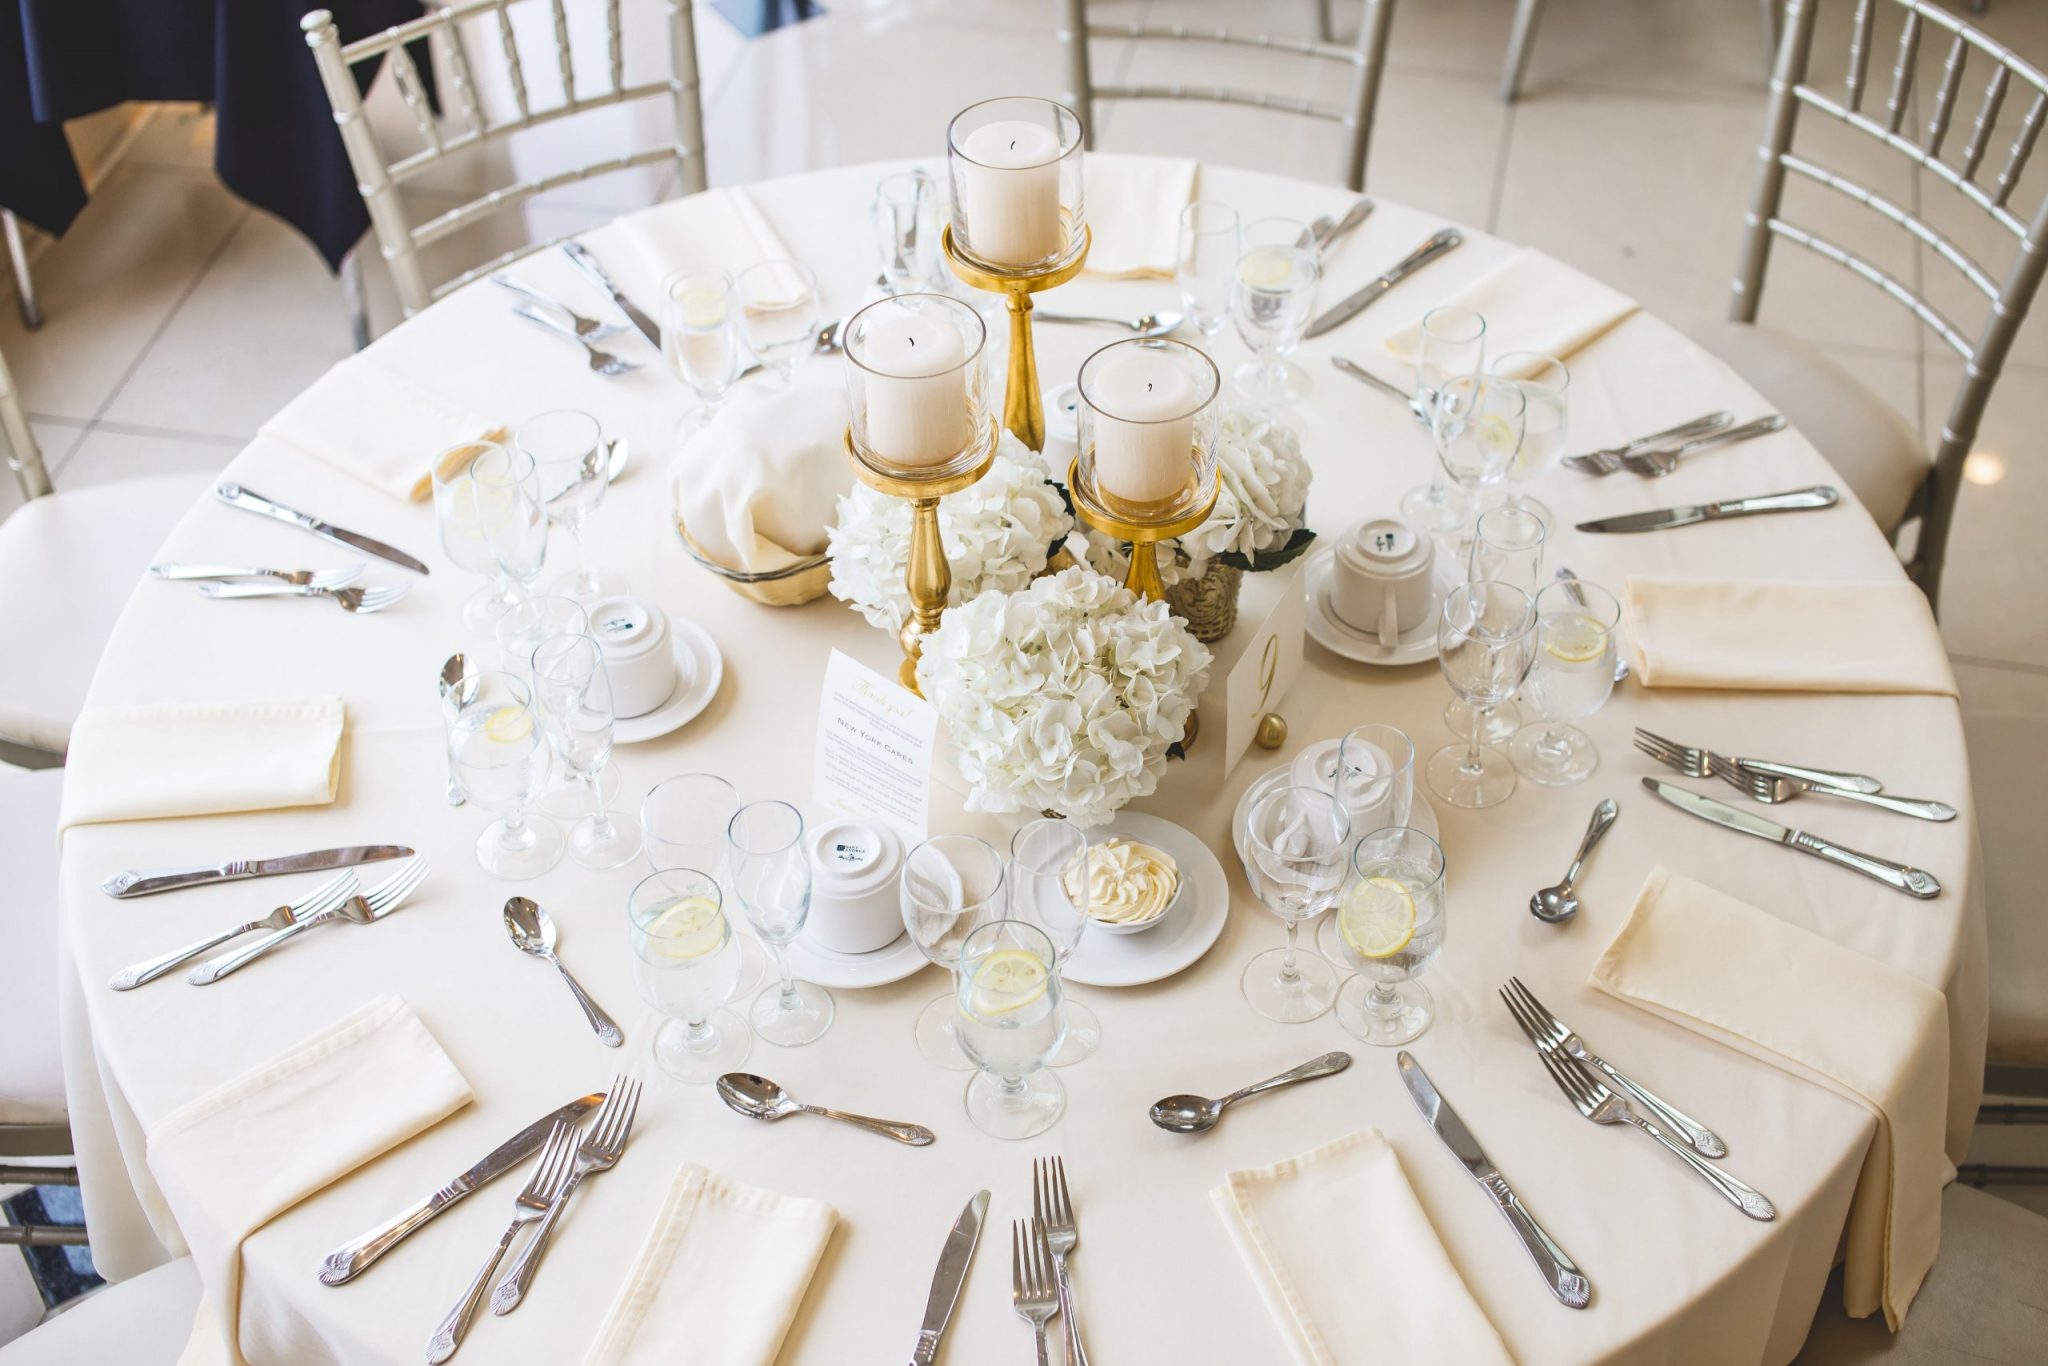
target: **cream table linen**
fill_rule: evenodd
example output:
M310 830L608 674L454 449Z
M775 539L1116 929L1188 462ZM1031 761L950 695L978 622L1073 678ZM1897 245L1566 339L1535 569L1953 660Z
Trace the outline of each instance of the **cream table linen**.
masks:
M1270 1316L1206 1202L1219 1177L1374 1125L1386 1132L1466 1287L1521 1364L1789 1362L1820 1297L1876 1122L1865 1107L1583 985L1654 865L1700 877L1945 992L1951 1018L1950 1135L1966 1137L1982 1066L1985 962L1969 781L1956 702L1928 695L1772 694L1624 688L1585 726L1604 752L1592 789L1524 789L1491 812L1438 811L1452 872L1446 948L1428 977L1442 1015L1413 1051L1540 1217L1594 1280L1592 1308L1562 1311L1463 1169L1428 1138L1385 1053L1359 1048L1329 1020L1284 1027L1250 1016L1237 989L1244 961L1282 936L1242 883L1226 831L1244 786L1293 756L1254 751L1228 775L1205 744L1145 803L1220 851L1233 904L1219 942L1189 971L1153 987L1075 990L1102 1018L1107 1043L1086 1066L1064 1070L1068 1114L1034 1146L989 1140L960 1113L961 1076L922 1063L908 1021L945 983L935 970L885 988L837 991L832 1032L802 1050L757 1050L749 1062L806 1099L929 1124L940 1142L915 1152L823 1121L763 1126L728 1113L707 1089L650 1081L626 1162L582 1187L534 1292L514 1315L479 1324L465 1350L496 1366L557 1366L589 1349L671 1175L687 1159L740 1183L829 1199L842 1216L784 1345L780 1366L906 1360L938 1247L968 1194L992 1189L991 1228L1029 1211L1031 1153L1064 1152L1084 1234L1076 1259L1091 1354L1103 1361L1272 1362L1279 1353ZM144 1135L178 1106L382 991L403 995L477 1089L474 1105L274 1219L244 1243L244 1348L290 1366L409 1364L506 1223L510 1190L480 1191L339 1292L307 1272L338 1242L441 1185L519 1128L627 1066L654 1077L621 909L638 873L561 867L517 888L554 912L573 971L626 1028L624 1057L598 1047L545 972L504 943L497 911L510 891L472 863L485 812L448 808L434 677L451 648L490 648L456 626L475 581L436 549L432 516L262 440L238 457L230 477L421 552L436 566L401 606L365 624L293 603L246 603L256 628L195 597L142 593L112 634L94 704L336 692L349 700L348 775L331 807L72 828L64 838L61 894L84 999L66 1043L111 1116L83 1156L89 1219L111 1231ZM682 396L656 365L613 382L593 379L566 346L508 319L501 289L459 290L377 341L374 352L480 413L584 405L634 442L633 464L592 521L593 556L720 642L726 681L705 715L668 738L617 750L626 807L662 776L710 769L762 798L807 791L819 681L832 648L893 672L900 647L836 602L773 610L741 600L690 563L675 535L661 469ZM1829 835L1939 872L1949 891L1928 904L1646 801L1633 802L1582 877L1579 921L1561 932L1526 915L1530 878L1578 839L1590 800L1655 770L1628 747L1634 724L1677 735L1739 734L1759 752L1878 772L1896 789L1951 797L1964 813L1946 825L1831 807ZM339 932L319 947L321 972L244 972L224 987L104 991L116 968L247 916L249 883L111 903L96 884L117 868L384 839L411 843L435 866L435 894L371 932ZM1300 357L1317 384L1298 416L1317 474L1309 520L1327 532L1388 508L1435 465L1425 435L1402 410L1329 368L1506 258L1509 247L1479 233ZM1513 972L1620 1064L1724 1130L1742 1172L1782 1208L1768 1228L1743 1219L1653 1145L1594 1128L1562 1101L1492 992ZM1617 589L1628 575L1706 576L1749 561L1789 580L1881 579L1898 571L1876 527L1850 506L1802 521L1798 538L1755 518L1636 538L1558 534L1554 560ZM1756 395L1659 319L1638 312L1573 357L1574 443L1605 444L1719 407L1761 411ZM749 187L794 254L817 266L831 313L860 303L876 268L864 216L876 181L898 166L872 164ZM1547 476L1534 491L1558 511L1581 517L1828 480L1829 469L1793 432L1649 482ZM1445 687L1435 669L1369 670L1310 646L1300 680L1277 707L1302 745L1371 718L1437 737ZM1346 1074L1247 1103L1197 1143L1152 1128L1144 1105L1176 1090L1219 1093L1338 1046L1360 1055ZM948 1361L1009 1361L1026 1344L994 1240L979 1255L947 1340ZM1356 289L1442 224L1440 216L1385 202L1330 262L1329 292ZM172 535L166 553L215 559L227 549L305 551L304 534L205 500ZM1248 209L1310 219L1350 204L1344 189L1205 167L1201 193ZM1054 294L1062 308L1135 313L1171 304L1163 283L1081 279ZM965 811L942 761L932 827L1006 840L1011 822ZM1101 339L1084 329L1039 328L1042 373L1068 376ZM595 294L559 251L520 264L521 277L573 301ZM125 1275L164 1253L116 1236L94 1252ZM585 239L606 264L631 258L616 228ZM1246 619L1271 602L1273 575L1249 577ZM830 384L835 365L814 359L800 378Z
M1194 160L1089 152L1084 159L1084 207L1092 238L1085 273L1102 278L1173 278L1176 269L1180 213L1193 198L1198 166Z
M621 220L616 229L630 248L625 259L614 261L609 255L600 259L625 292L659 324L660 283L667 275L688 268L722 269L735 276L751 264L790 257L788 248L745 189L735 188L710 189Z
M1567 361L1589 343L1638 310L1636 301L1540 252L1525 247L1478 280L1424 308L1456 304L1479 312L1487 321L1486 353L1489 363L1511 352L1527 352ZM1419 315L1415 323L1387 339L1386 345L1396 358L1413 365L1419 350L1421 327ZM1533 374L1538 367L1534 360L1516 367L1516 378Z
M823 552L839 498L853 482L844 446L848 407L843 387L809 383L785 391L743 387L728 398L717 415L682 447L670 469L675 506L690 536L713 562L749 572L773 572Z
M345 707L339 697L299 701L137 705L86 708L72 730L59 826L319 805L332 801L338 782Z
M462 409L366 351L337 363L322 380L300 394L263 425L259 433L320 460L399 499L413 502L431 497L433 461L450 448L506 435L502 423Z

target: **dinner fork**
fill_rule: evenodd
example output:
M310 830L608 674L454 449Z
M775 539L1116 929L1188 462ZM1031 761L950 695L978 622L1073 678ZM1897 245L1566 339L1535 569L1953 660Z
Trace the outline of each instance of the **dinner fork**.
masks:
M1728 444L1738 443L1781 430L1786 426L1786 419L1780 414L1771 414L1739 426L1702 435L1675 446L1667 445L1625 453L1620 458L1621 464L1632 473L1654 478L1671 474L1684 458L1705 450Z
M1699 778L1718 777L1711 765L1712 753L1702 748L1684 745L1638 727L1634 733L1636 748L1686 776ZM1775 775L1802 778L1867 794L1880 792L1882 784L1868 776L1737 757L1731 761L1744 768Z
M1699 1152L1715 1159L1726 1155L1728 1149L1720 1136L1648 1091L1595 1054L1571 1028L1550 1012L1516 976L1500 989L1503 999L1541 1052L1561 1051L1583 1065L1600 1070L1620 1089Z
M219 980L305 930L338 920L367 925L382 919L398 908L426 877L428 868L423 859L415 858L406 862L386 881L320 914L308 917L272 934L244 951L207 961L187 976L190 983L202 985Z
M1057 1278L1051 1263L1051 1252L1044 1226L1039 1219L1013 1220L1013 1306L1017 1314L1032 1325L1038 1366L1049 1366L1047 1322L1059 1309Z
M501 271L489 276L490 281L504 289L532 300L567 318L578 337L593 341L602 340L623 331L622 325L602 322L581 315L561 301L515 279Z
M528 1289L555 1224L580 1181L590 1173L607 1170L617 1162L630 1135L641 1091L641 1084L622 1075L615 1078L604 1103L577 1150L569 1177L556 1195L533 1236L510 1271L491 1295L492 1314L502 1315L517 1307Z
M491 1276L522 1228L544 1217L573 1171L576 1130L571 1120L557 1119L549 1132L538 1160L524 1188L516 1194L514 1217L465 1293L427 1342L429 1364L444 1362L457 1350L489 1285Z
M554 321L527 305L518 305L513 310L516 315L557 337L583 347L587 354L590 369L603 376L613 377L641 368L638 362L629 361L597 347L570 328Z
M208 582L200 585L200 593L212 598L230 599L276 597L324 597L334 599L349 613L364 614L375 613L403 599L409 591L410 585L403 583L366 588L358 587L331 588L311 585L275 585Z
M1078 1241L1078 1232L1061 1157L1033 1160L1034 1217L1043 1225L1055 1266L1060 1314L1063 1322L1068 1366L1087 1366L1087 1357L1081 1342L1077 1309L1067 1262Z
M1561 463L1570 468L1593 475L1607 475L1621 469L1623 456L1670 441L1681 441L1726 428L1733 420L1733 413L1721 410L1658 432L1634 439L1618 446L1564 457Z
M185 961L236 937L263 929L284 930L303 917L309 917L330 909L358 891L357 875L352 868L342 872L299 901L276 908L269 915L183 947L158 958L134 964L117 972L108 981L109 988L118 991L129 990L153 980Z
M1719 776L1763 804L1778 804L1810 793L1838 798L1925 820L1943 822L1955 819L1958 813L1954 807L1940 801L1867 793L1843 786L1774 774L1746 766L1741 759L1729 759L1707 750L1709 764Z
M361 575L365 567L364 562L359 561L331 571L292 570L196 564L168 563L152 565L149 572L154 578L171 581L255 579L268 578L292 585L326 588L338 588L351 583Z

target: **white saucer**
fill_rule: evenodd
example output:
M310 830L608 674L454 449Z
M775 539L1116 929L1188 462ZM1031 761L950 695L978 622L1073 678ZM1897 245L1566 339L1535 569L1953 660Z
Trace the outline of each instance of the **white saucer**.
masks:
M1249 813L1261 798L1276 787L1292 780L1292 762L1279 765L1250 784L1235 806L1232 819L1232 841L1242 864L1246 861L1245 847ZM1436 840L1440 839L1438 818L1418 782L1412 797L1408 826ZM1333 739L1314 743L1323 744L1339 743Z
M1311 553L1304 571L1304 589L1307 598L1306 633L1323 647L1343 657L1369 665L1395 667L1427 662L1437 655L1437 618L1444 597L1457 583L1456 567L1440 553L1432 567L1432 592L1429 609L1422 620L1398 636L1396 644L1391 650L1381 644L1377 635L1359 631L1338 619L1326 604L1335 548L1327 545Z
M677 666L677 681L667 701L651 711L635 717L616 720L614 727L614 743L629 744L651 740L671 733L701 713L717 693L722 680L722 655L711 636L693 623L680 618L670 618L672 648Z
M1177 904L1164 921L1142 934L1114 935L1086 932L1061 972L1064 980L1081 985L1110 987L1140 985L1172 976L1197 962L1217 940L1228 918L1230 895L1225 870L1212 852L1184 828L1155 816L1126 811L1118 814L1106 825L1089 829L1090 841L1116 835L1155 846L1175 859L1184 882Z
M888 946L865 954L849 954L827 949L800 936L789 948L790 970L795 977L830 988L853 989L881 986L907 978L929 963L906 931Z

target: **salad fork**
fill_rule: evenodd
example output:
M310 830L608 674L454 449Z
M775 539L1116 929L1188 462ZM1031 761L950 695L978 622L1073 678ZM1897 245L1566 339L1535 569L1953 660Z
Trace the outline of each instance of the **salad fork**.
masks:
M1867 793L1850 788L1806 779L1777 775L1750 767L1739 759L1727 759L1708 750L1706 756L1718 775L1762 804L1773 805L1810 794L1834 797L1929 821L1945 822L1955 819L1958 813L1953 806L1940 801Z
M423 859L415 858L408 861L386 881L367 891L351 897L339 906L306 918L272 934L245 950L208 961L188 975L187 981L201 986L217 981L305 930L338 920L367 925L382 919L398 908L426 877L428 868Z
M1618 446L1564 457L1561 463L1579 472L1596 475L1607 475L1623 468L1622 461L1625 456L1671 441L1682 441L1720 430L1733 422L1733 413L1721 410L1659 432L1637 438Z
M302 917L311 917L332 908L358 891L357 874L350 868L323 884L312 893L296 902L278 907L266 916L188 945L155 959L130 965L112 976L108 984L112 990L125 991L154 980L179 964L229 940L262 929L285 930Z
M1043 1225L1055 1267L1059 1306L1064 1325L1067 1366L1088 1366L1088 1359L1081 1342L1077 1309L1067 1262L1078 1241L1078 1231L1068 1190L1062 1157L1034 1160L1034 1216Z
M365 563L358 561L331 571L292 570L196 564L166 563L152 565L149 572L154 578L171 581L256 579L269 578L291 585L324 588L338 588L354 582L364 571Z
M638 362L629 361L597 347L574 330L549 318L528 305L517 305L513 310L515 314L555 336L580 346L586 351L591 371L607 377L614 377L641 368Z
M1636 748L1686 776L1700 778L1721 776L1712 768L1713 752L1697 747L1684 745L1638 727L1634 733ZM1734 757L1730 762L1744 769L1780 776L1800 778L1865 794L1874 794L1882 791L1882 783L1865 775L1832 771L1739 757Z
M533 1236L510 1271L491 1294L492 1314L504 1315L518 1306L529 1287L555 1224L578 1184L590 1173L607 1170L619 1160L632 1128L641 1092L641 1084L622 1075L615 1078L604 1103L576 1151L571 1172L549 1206Z
M1032 1325L1038 1366L1049 1366L1047 1321L1059 1311L1057 1278L1052 1266L1052 1256L1044 1226L1039 1219L1013 1220L1013 1306L1017 1314Z
M1735 427L1711 432L1672 446L1662 446L1625 452L1619 458L1621 465L1633 473L1654 478L1671 474L1683 459L1698 452L1727 444L1737 443L1782 430L1786 425L1786 419L1777 413Z
M392 605L407 596L411 585L403 583L365 588L357 587L336 588L307 585L274 585L207 582L199 587L203 595L218 599L231 599L277 597L323 597L333 599L348 612L359 614L374 613Z
M557 1119L549 1132L537 1162L524 1188L515 1197L515 1211L511 1222L463 1296L428 1341L428 1363L443 1363L458 1349L498 1265L522 1228L543 1218L564 1187L573 1169L576 1129L568 1119Z

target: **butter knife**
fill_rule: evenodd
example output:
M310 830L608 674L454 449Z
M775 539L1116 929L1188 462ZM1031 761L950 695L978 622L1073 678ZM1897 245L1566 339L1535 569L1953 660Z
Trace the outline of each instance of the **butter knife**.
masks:
M1790 847L1859 873L1919 899L1931 899L1941 894L1941 884L1931 873L1849 849L1818 836L1786 826L1671 783L1645 776L1642 785L1662 800L1697 818Z
M414 856L414 849L396 844L342 847L264 859L233 861L210 866L122 871L101 884L102 892L114 898L131 898L193 886L285 874L352 867L375 862Z
M934 1277L922 1325L910 1361L910 1366L934 1366L941 1338L948 1324L975 1250L991 1196L989 1191L983 1189L968 1201L946 1238Z
M439 1190L370 1231L338 1247L323 1260L319 1274L321 1282L334 1287L345 1283L357 1276L398 1243L471 1192L525 1161L540 1148L557 1119L574 1124L605 1100L606 1092L584 1095L528 1125Z
M1309 324L1304 335L1313 338L1329 331L1354 317L1380 298L1411 273L1462 244L1462 235L1456 228L1441 229L1408 256L1385 273L1324 312Z
M1689 525L1702 522L1765 513L1821 509L1835 505L1839 500L1839 492L1831 486L1812 486L1782 493L1726 500L1696 505L1687 505L1598 519L1578 524L1576 530L1594 533L1634 533Z
M659 348L661 344L659 328L650 317L630 302L589 251L578 242L571 240L560 243L562 251L582 270L603 289L628 320L650 343Z
M215 490L217 498L228 505L269 516L334 542L381 558L423 575L430 574L429 567L418 559L384 542L337 526L267 499L235 482L220 483Z
M1443 1143L1466 1168L1515 1231L1556 1299L1571 1309L1584 1309L1590 1301L1590 1283L1561 1247L1541 1228L1477 1143L1467 1127L1407 1051L1397 1052L1397 1062L1402 1080L1422 1116Z

